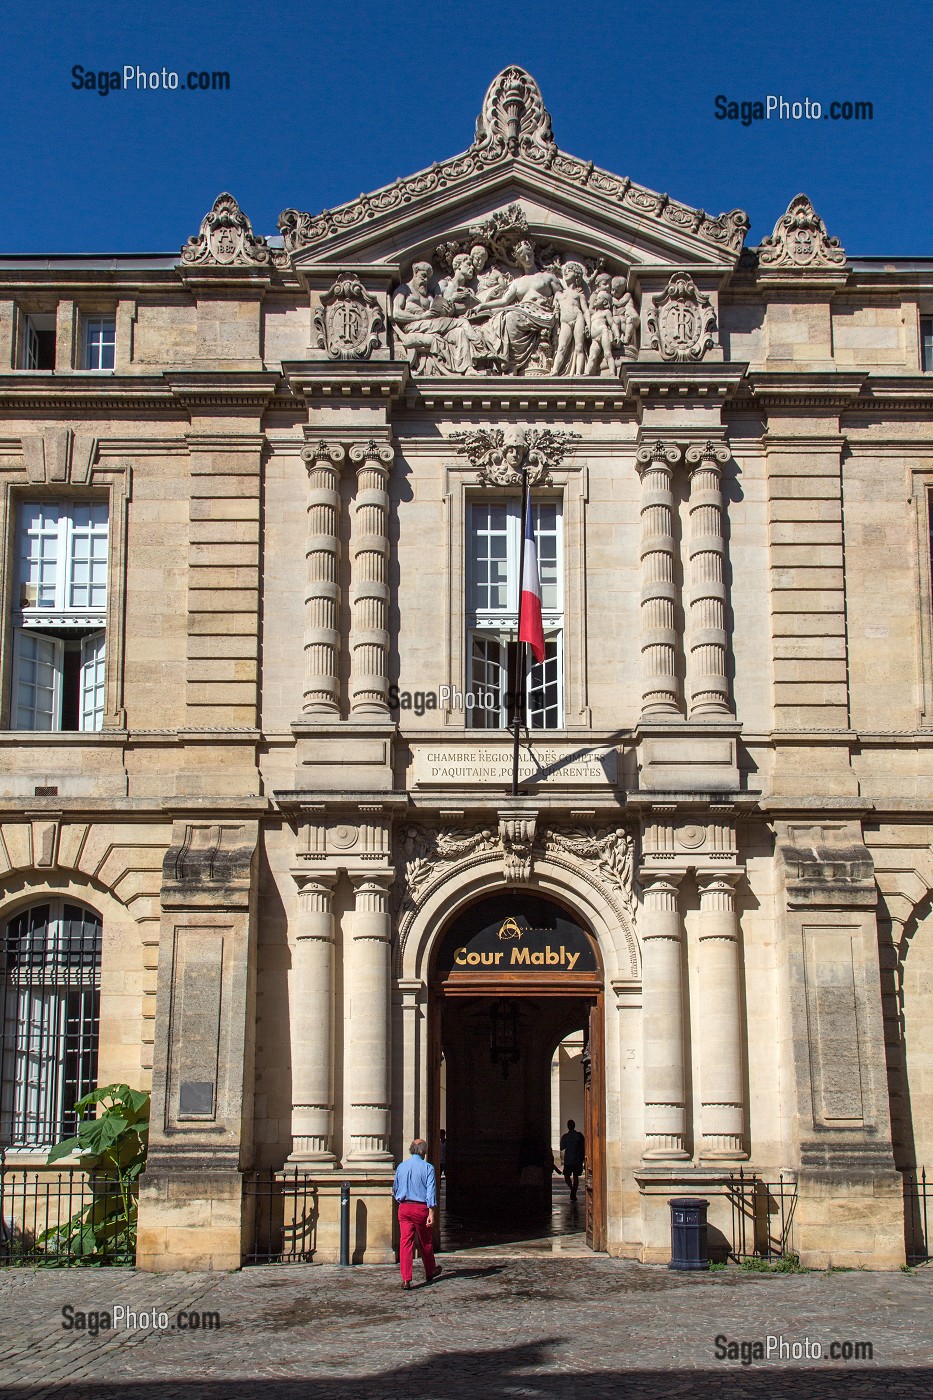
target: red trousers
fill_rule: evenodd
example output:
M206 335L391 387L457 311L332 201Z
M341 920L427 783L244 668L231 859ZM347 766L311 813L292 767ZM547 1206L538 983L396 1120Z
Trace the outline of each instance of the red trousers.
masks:
M424 1265L426 1277L430 1281L436 1271L432 1228L427 1226L428 1207L422 1203L408 1201L399 1203L398 1210L400 1229L400 1267L401 1277L404 1282L411 1282L415 1239L417 1241Z

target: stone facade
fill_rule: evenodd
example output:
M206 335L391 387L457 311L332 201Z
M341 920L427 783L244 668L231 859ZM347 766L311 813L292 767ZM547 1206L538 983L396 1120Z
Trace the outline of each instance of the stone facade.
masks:
M481 896L528 891L574 911L598 947L603 1004L605 1244L611 1253L655 1262L668 1258L667 1196L712 1188L731 1169L797 1181L796 1240L805 1263L895 1268L905 1259L901 1171L933 1163L933 645L930 552L933 378L921 369L921 321L933 315L933 260L851 259L800 195L758 249L746 249L742 210L711 217L561 152L534 80L516 67L494 80L468 151L333 211L282 214L279 238L259 238L232 196L222 194L179 256L0 259L1 534L0 911L5 916L51 892L85 902L103 917L99 1079L153 1087L152 1149L140 1206L140 1264L151 1269L237 1266L252 1228L241 1184L245 1168L301 1168L317 1192L316 1258L336 1257L339 1181L350 1180L365 1221L361 1258L392 1259L391 1169L412 1135L432 1132L433 960L450 921ZM475 503L516 501L521 469L560 516L559 723L522 743L522 792L510 797L511 740L449 699L472 688L466 533ZM106 501L109 543L103 718L96 733L15 727L16 516L26 502ZM113 372L85 368L83 326L94 316L114 322ZM24 368L24 334L53 317L54 369ZM439 694L449 702L408 708L392 697Z

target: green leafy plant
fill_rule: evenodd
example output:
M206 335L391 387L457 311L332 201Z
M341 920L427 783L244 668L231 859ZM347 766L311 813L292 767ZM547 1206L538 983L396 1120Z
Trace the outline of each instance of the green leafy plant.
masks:
M55 1145L48 1154L47 1165L77 1153L79 1166L87 1172L92 1199L63 1224L47 1229L35 1242L44 1249L47 1263L135 1263L138 1178L146 1163L150 1094L119 1083L97 1088L77 1102L76 1109L80 1114L98 1105L103 1110L95 1117L80 1120L77 1134Z
M799 1254L793 1253L787 1253L776 1259L768 1259L758 1256L752 1256L741 1261L741 1268L745 1271L751 1273L805 1273L810 1271L800 1264Z

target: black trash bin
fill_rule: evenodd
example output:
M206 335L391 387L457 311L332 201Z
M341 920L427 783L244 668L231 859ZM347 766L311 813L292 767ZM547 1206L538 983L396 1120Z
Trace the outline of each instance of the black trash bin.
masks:
M671 1211L671 1230L672 1256L668 1268L675 1270L709 1270L707 1230L707 1218L708 1200L700 1198L674 1198L669 1200Z

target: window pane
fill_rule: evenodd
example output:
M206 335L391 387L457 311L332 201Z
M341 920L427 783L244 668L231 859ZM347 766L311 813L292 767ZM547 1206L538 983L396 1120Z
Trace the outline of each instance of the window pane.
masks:
M508 604L508 508L504 503L481 503L472 505L470 519L469 564L472 581L472 609L477 610L506 611Z
M542 608L546 611L557 611L561 608L560 592L558 515L556 503L547 503L534 507L533 513L539 572L542 592Z
M93 370L114 369L115 335L115 319L98 317L85 319L85 345L84 368Z
M80 700L80 730L85 731L99 731L102 726L105 698L105 632L100 632L83 640L81 648Z
M545 641L545 659L543 663L532 661L527 674L528 708L528 727L534 729L548 729L559 728L562 722L561 705L561 655L560 638Z
M921 340L921 368L925 371L933 371L933 318L921 318L920 324Z
M75 505L70 513L68 580L68 595L65 602L67 607L102 609L106 607L106 592L108 533L108 515L106 503Z
M19 607L55 608L58 603L60 516L60 509L57 504L35 503L22 503L19 512Z
M476 728L500 728L504 726L503 703L504 698L503 649L498 637L474 635L472 641L471 674L471 689L474 699L474 706L468 712L470 726Z
M101 921L96 914L79 906L56 904L26 910L7 923L0 952L3 987L0 997L0 1144L19 1146L46 1146L75 1132L78 1120L75 1103L94 1086L97 1072L101 938Z
M22 629L16 633L14 688L14 728L25 730L53 730L58 728L59 675L61 664L61 644L55 639Z

